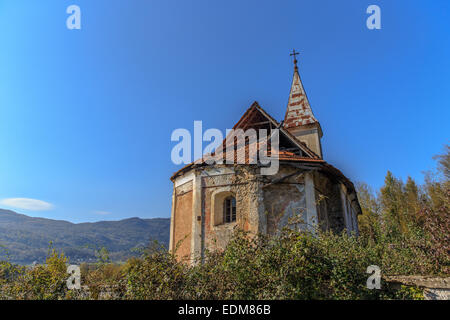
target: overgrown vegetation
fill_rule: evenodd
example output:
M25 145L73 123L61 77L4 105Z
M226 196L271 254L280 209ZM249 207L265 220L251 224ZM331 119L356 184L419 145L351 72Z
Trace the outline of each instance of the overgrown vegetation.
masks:
M427 174L424 185L419 186L409 177L405 184L388 171L383 188L374 194L367 185L361 183L358 187L363 214L359 217L360 237L349 236L345 234L319 233L315 235L286 228L277 238L258 236L254 237L237 230L225 250L220 252L207 252L203 263L190 266L177 260L175 256L156 243L152 243L142 254L141 258L132 258L120 265L111 263L106 249L98 250L98 264L81 265L83 290L68 290L65 284L67 258L50 247L46 264L29 267L14 265L6 261L0 262L0 298L5 299L421 299L421 290L405 287L396 291L383 281L381 290L370 290L366 288L366 270L369 265L379 265L384 275L425 275L448 276L450 269L450 242L449 185L450 151L447 145L445 154L438 156L438 171Z

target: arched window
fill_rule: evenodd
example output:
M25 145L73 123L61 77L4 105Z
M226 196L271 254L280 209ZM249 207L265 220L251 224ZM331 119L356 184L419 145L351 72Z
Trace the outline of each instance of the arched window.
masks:
M226 198L225 197L223 208L224 212L223 219L224 223L228 223L236 221L236 200L234 197L230 196Z

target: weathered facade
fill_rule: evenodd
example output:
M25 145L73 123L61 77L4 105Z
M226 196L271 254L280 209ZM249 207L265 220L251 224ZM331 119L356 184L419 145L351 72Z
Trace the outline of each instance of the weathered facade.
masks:
M172 204L170 243L170 250L175 250L179 259L190 261L202 258L206 249L219 249L225 247L233 231L237 227L254 234L259 233L276 235L284 225L314 232L319 229L358 234L357 216L361 211L353 184L338 170L323 160L321 142L322 130L318 121L314 116L302 85L295 60L295 68L285 120L281 124L268 115L255 101L232 129L279 130L278 172L273 175L261 175L262 164L248 161L252 156L251 142L247 142L241 146L246 156L244 164L208 164L201 158L178 171L171 178L174 184ZM214 155L224 160L225 152ZM238 153L239 147L234 149Z

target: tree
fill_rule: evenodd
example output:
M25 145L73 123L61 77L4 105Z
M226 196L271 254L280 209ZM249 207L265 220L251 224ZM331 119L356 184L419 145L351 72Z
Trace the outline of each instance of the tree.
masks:
M368 236L370 240L376 241L379 233L380 209L380 204L378 200L374 194L370 186L365 183L357 183L357 190L359 202L362 210L362 214L358 216L358 222L360 233Z
M419 189L417 185L413 179L409 175L408 177L404 189L405 213L405 218L407 221L409 227L416 226L420 225L418 213L420 209L419 194Z
M383 220L385 228L387 228L388 234L394 235L398 233L407 233L407 225L403 210L405 202L403 191L404 186L402 181L394 177L392 173L389 170L385 178L385 182L384 186L380 190L382 210L383 210Z

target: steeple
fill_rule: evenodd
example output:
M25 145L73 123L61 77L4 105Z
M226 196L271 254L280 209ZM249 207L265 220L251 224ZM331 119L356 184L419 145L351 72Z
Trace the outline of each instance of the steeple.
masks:
M304 143L322 159L322 149L320 140L323 135L320 124L314 116L299 75L296 56L298 53L294 49L292 54L290 55L294 57L294 71L288 103L287 109L284 121L284 128L289 131L300 141Z

